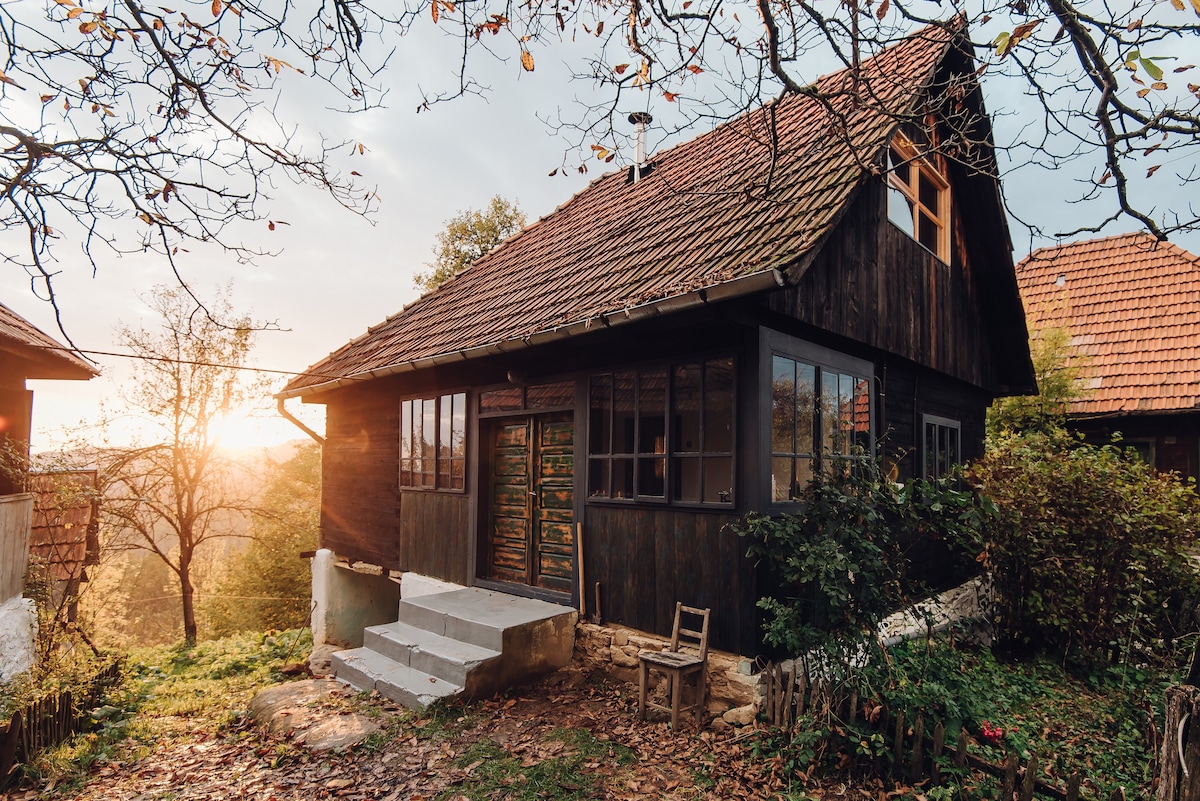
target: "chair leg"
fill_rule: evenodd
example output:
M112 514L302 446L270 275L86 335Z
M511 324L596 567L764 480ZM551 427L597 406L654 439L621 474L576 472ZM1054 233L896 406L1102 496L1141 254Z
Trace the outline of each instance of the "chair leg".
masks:
M672 683L671 688L671 727L673 732L678 732L678 723L681 704L682 676L673 674L671 679Z
M640 720L645 720L646 712L648 669L648 665L645 661L639 663L639 697L638 714Z

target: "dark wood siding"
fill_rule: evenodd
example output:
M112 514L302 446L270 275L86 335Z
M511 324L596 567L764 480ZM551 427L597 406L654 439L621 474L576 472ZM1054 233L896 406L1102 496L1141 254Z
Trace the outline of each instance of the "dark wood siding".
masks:
M393 569L400 569L399 556L398 472L399 468L399 404L395 396L372 386L340 394L336 403L328 403L326 415L326 442L323 450L322 479L321 545L346 558L363 561Z
M837 229L796 285L771 294L768 303L770 309L822 330L922 364L979 387L991 387L997 383L986 330L986 315L969 279L971 267L962 232L956 234L951 265L944 263L889 222L885 215L885 187L882 181L867 181Z
M907 362L894 360L876 364L876 375L881 416L878 422L879 453L894 460L898 468L900 480L906 480L920 474L922 440L921 435L921 415L934 415L960 422L962 461L969 462L982 456L986 410L991 398L983 391Z
M675 601L712 609L711 634L713 648L752 655L759 652L761 636L756 613L757 591L754 567L745 555L745 542L724 527L736 516L683 510L597 505L586 506L584 533L584 567L591 609L594 583L600 582L603 620L662 635L671 634Z
M473 539L469 533L470 498L465 494L414 491L401 493L400 508L399 569L469 586L473 578L471 574Z

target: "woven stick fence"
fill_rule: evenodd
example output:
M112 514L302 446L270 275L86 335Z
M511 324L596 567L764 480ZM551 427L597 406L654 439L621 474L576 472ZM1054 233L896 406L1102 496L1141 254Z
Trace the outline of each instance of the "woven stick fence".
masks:
M807 712L819 717L839 716L844 720L863 720L886 736L891 735L890 757L875 759L871 767L877 775L890 774L914 782L929 780L932 785L939 785L944 778L942 771L947 759L959 771L970 769L997 777L1001 782L1001 800L1031 801L1036 797L1067 801L1080 801L1083 776L1077 772L1070 777L1065 788L1038 776L1039 760L1033 753L1023 765L1017 752L1009 751L1003 764L997 764L969 751L969 739L961 729L956 743L946 744L944 723L936 722L929 733L923 715L907 722L902 711L890 716L881 708L861 709L856 693L839 693L827 683L812 681L805 670L785 671L780 665L768 664L764 670L765 690L763 709L768 724L792 731L799 717ZM1124 788L1118 788L1108 797L1108 801L1126 801Z

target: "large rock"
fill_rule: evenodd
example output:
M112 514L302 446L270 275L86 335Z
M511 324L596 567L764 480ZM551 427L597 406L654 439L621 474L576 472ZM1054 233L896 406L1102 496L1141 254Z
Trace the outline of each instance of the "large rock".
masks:
M263 690L251 701L250 712L253 720L268 729L271 734L287 737L297 744L316 752L348 748L360 743L373 733L380 730L380 726L368 717L355 713L345 714L320 702L329 695L348 695L347 687L339 682L325 679L314 679L287 683Z

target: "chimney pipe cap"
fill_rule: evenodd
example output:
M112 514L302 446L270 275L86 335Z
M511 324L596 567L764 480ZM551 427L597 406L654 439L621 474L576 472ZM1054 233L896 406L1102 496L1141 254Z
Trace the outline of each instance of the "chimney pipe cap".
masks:
M628 117L628 121L632 124L638 125L643 124L648 124L652 122L653 118L651 114L647 112L642 112L640 111L631 113Z

